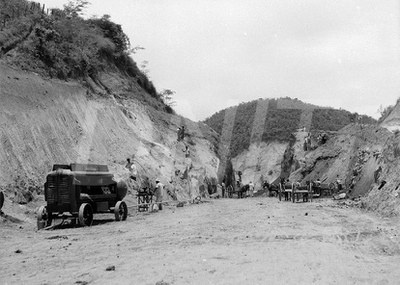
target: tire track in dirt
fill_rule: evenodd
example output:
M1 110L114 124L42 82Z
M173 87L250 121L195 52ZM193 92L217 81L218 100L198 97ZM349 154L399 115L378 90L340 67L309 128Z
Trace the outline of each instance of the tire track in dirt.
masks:
M155 284L162 281L168 284L208 283L217 284L248 284L283 283L291 284L352 283L395 283L400 277L400 272L396 270L400 255L397 244L399 230L391 221L383 220L357 210L333 208L329 206L332 201L318 200L312 203L296 203L280 202L274 198L256 198L252 199L225 199L181 208L169 207L157 213L131 213L126 222L112 222L107 215L96 217L97 225L87 228L69 228L50 231L34 231L34 224L28 225L23 230L9 226L0 232L0 246L3 254L0 260L0 283L9 284L72 284L77 282L93 284L119 283L124 284ZM115 266L115 271L106 271L109 266Z

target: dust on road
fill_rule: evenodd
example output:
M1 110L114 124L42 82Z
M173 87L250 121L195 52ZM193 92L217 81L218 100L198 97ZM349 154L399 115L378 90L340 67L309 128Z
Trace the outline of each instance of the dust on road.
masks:
M49 231L35 231L35 223L25 224L22 229L8 225L0 230L0 283L8 284L301 284L394 284L400 281L400 231L398 219L380 218L357 209L337 208L331 200L316 200L310 203L279 202L276 198L254 198L250 199L224 199L181 208L169 207L159 213L132 213L125 222L114 222L111 215L94 216L98 223L90 228L72 228Z

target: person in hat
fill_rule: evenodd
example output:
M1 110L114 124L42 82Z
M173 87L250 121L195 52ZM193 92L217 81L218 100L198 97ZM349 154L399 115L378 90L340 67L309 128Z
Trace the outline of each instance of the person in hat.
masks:
M252 196L253 198L254 194L255 190L254 192L255 187L253 182L251 180L249 183L249 194L251 198Z
M164 185L159 181L161 180L157 178L155 181L156 182L155 195L155 201L157 205L158 203L158 209L161 210L162 210L162 206L163 194Z

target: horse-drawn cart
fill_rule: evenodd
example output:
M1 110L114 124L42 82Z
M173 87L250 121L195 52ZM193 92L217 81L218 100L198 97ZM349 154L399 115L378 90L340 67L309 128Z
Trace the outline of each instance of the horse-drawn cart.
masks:
M233 198L235 195L238 199L240 198L244 198L246 197L249 190L249 186L248 184L244 185L240 184L235 187L233 185L229 185L227 188L227 194L228 198Z
M280 202L282 199L283 196L285 200L285 201L289 201L292 199L293 195L293 183L281 183L279 184L278 197Z
M317 183L313 181L312 183L311 181L312 189L315 197L333 196L332 195L335 189L335 184L333 183L328 183L330 184L324 183Z

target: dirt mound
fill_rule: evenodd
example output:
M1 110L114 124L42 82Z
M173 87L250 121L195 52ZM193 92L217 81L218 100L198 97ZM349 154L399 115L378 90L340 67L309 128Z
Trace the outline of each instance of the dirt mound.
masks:
M290 179L303 181L320 179L323 183L328 184L340 180L350 197L356 197L364 195L370 191L375 182L374 173L379 167L381 154L383 149L391 135L386 129L373 125L351 124L334 133L330 133L328 141L324 144L319 144L313 139L313 150L306 152L304 156L305 161L305 165L291 175Z
M91 86L83 85L75 81L68 82L43 78L37 74L12 68L0 62L0 96L2 100L0 107L0 182L0 189L7 193L6 203L13 201L17 204L28 203L41 195L45 177L55 163L68 164L73 162L107 164L117 180L129 180L125 164L128 157L133 157L139 171L139 183L148 177L152 183L157 176L167 188L174 191L179 200L206 194L200 192L205 182L215 180L219 162L215 149L217 138L216 134L202 123L198 124L178 116L166 113L149 106L146 102L149 98L138 84L130 83L120 74L105 73L100 76L101 84L92 82ZM184 141L177 142L176 129L185 124L187 131ZM186 145L190 150L190 156L185 155Z
M319 145L314 140L312 150L304 153L304 165L290 174L290 181L304 181L320 179L327 186L340 179L343 186L342 192L346 193L348 198L361 199L358 205L385 215L400 215L400 179L398 175L400 151L400 136L392 133L385 128L375 125L351 124L335 133L331 133L328 140L325 144ZM300 160L302 152L296 151L295 160Z

